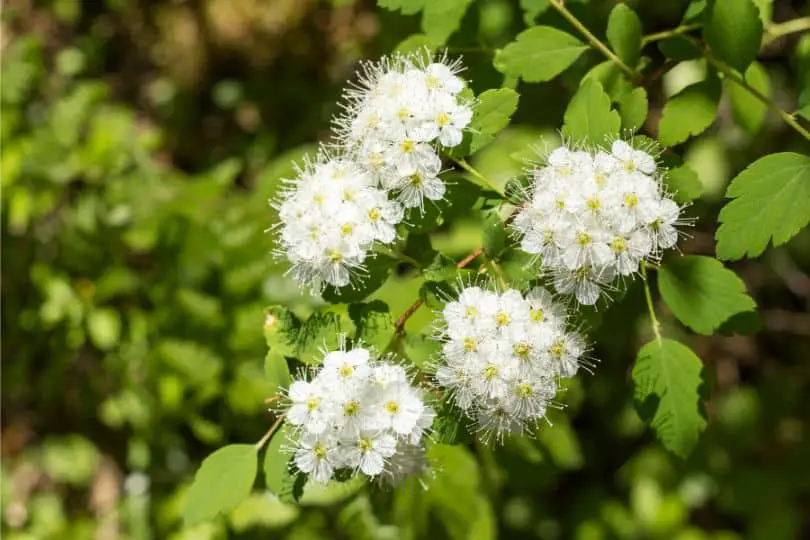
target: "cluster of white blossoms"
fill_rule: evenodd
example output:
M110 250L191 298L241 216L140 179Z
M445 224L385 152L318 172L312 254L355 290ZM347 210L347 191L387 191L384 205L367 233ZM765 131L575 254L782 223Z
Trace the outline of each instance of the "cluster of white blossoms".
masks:
M392 191L405 207L423 207L425 198L435 201L444 198L445 185L439 177L442 165L438 147L451 148L462 142L463 130L470 124L473 112L471 102L459 96L466 84L457 75L460 70L459 62L439 61L425 65L420 55L398 56L363 66L363 73L357 86L345 92L345 114L336 120L339 139L356 155L359 162L374 174L384 188Z
M463 131L471 121L472 109L459 95L465 84L457 75L461 68L459 63L442 59L425 65L421 55L396 56L363 65L359 83L345 93L344 113L335 120L338 145L331 153L322 152L315 163L307 163L293 180L288 180L279 201L273 203L279 212L280 254L292 263L292 273L298 282L320 292L327 284L339 288L352 284L352 276L363 278L375 243L389 244L396 239L396 225L403 220L404 208L424 208L425 200L437 201L444 197L445 185L439 177L442 166L439 147L449 148L461 143Z
M383 479L394 483L405 475L419 473L428 468L421 440L433 422L434 412L423 400L418 390L414 388L402 367L383 360L371 360L368 349L356 347L350 350L341 349L327 353L320 369L312 380L295 380L288 390L289 405L285 412L287 422L294 427L293 459L296 467L319 483L326 483L341 469Z
M479 431L500 437L506 433L519 433L533 426L546 415L546 411L557 392L560 379L574 377L580 366L585 365L586 344L582 336L566 329L566 312L560 304L554 302L550 293L542 288L535 288L524 296L518 290L510 289L500 294L477 286L469 286L461 291L457 301L449 302L443 310L443 325L440 331L443 343L442 358L436 367L436 382L447 390L448 398L476 423Z
M662 250L676 246L681 207L665 194L654 157L646 152L632 148L628 143L618 140L612 144L611 152L574 150L564 147L556 149L548 156L546 165L531 171L532 183L527 201L517 214L513 226L519 235L521 249L541 258L543 267L551 270L557 291L568 294L573 293L581 304L592 305L597 301L604 288L609 287L617 276L628 276L638 271L642 260L654 261L660 258Z
M294 181L289 181L277 207L280 219L279 228L280 251L292 264L292 273L298 282L319 290L327 284L337 287L349 285L353 274L363 275L364 264L375 241L385 244L391 243L396 237L395 227L403 219L403 208L398 202L390 200L386 191L379 188L371 175L354 161L345 157L329 157L322 154L314 164L307 164Z

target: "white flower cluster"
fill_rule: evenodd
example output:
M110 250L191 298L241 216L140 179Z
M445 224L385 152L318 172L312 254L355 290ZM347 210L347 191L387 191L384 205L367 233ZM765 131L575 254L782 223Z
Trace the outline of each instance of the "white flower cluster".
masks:
M371 175L353 161L344 157L329 158L322 156L316 163L307 165L291 183L277 207L280 219L280 239L281 251L292 264L292 273L299 282L320 290L326 283L339 288L349 284L353 273L363 274L365 261L374 242L391 243L396 237L395 227L403 218L403 208L398 202L389 200L387 192L378 188Z
M336 121L339 139L357 155L359 161L378 178L382 186L392 191L405 207L423 207L425 198L436 201L442 199L445 193L445 185L439 177L442 162L436 147L453 148L461 142L464 130L470 123L472 116L471 103L465 102L459 94L466 84L457 75L461 67L457 62L448 63L444 60L424 65L419 56L395 56L373 64L366 64L358 85L345 93L345 114Z
M516 214L513 226L518 233L523 251L541 257L543 266L552 270L557 291L567 294L573 293L581 304L591 305L597 301L603 289L609 286L617 276L628 276L638 271L641 260L653 261L660 258L662 250L673 247L677 241L681 207L666 195L659 176L655 159L649 154L619 140L614 142L610 153L602 151L575 151L565 147L558 148L548 156L546 166L531 170L532 184L526 205Z
M501 294L476 286L470 286L462 290L457 301L449 302L443 310L444 327L440 330L443 342L442 359L436 370L436 381L448 390L448 396L485 434L494 433L499 437L506 433L521 432L546 416L546 411L558 388L559 379L572 377L585 362L586 343L579 333L566 330L566 312L562 306L554 302L550 293L542 288L534 288L524 297L518 290L510 289Z
M319 483L327 483L338 469L347 469L355 473L360 472L370 477L380 477L394 482L404 475L421 472L426 466L422 438L433 422L434 411L424 403L419 393L411 384L403 368L390 362L371 360L368 349L357 347L351 350L338 350L327 353L321 368L311 381L297 380L290 386L288 393L290 404L285 413L288 423L294 427L296 443L292 451L296 467Z
M339 144L332 157L323 151L314 164L309 163L299 170L297 178L287 181L280 200L272 204L279 210L280 254L292 263L292 273L298 282L320 292L327 284L338 288L350 285L352 276L362 277L366 269L365 263L375 243L389 244L397 238L395 226L403 220L404 207L424 209L424 198L435 201L444 198L445 185L439 177L442 163L437 148L455 146L462 140L462 130L471 122L472 110L469 103L463 103L459 95L465 84L457 75L461 65L444 59L424 66L416 56L396 56L364 65L358 85L345 93L344 113L335 122Z

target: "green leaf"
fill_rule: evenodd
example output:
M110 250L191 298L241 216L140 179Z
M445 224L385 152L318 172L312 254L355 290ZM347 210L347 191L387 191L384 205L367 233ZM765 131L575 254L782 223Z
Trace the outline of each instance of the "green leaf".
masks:
M774 246L784 244L810 222L810 157L792 152L770 154L752 163L732 181L725 196L733 199L720 211L719 220L721 224L716 233L718 258L729 260L758 256L764 251L771 240Z
M726 85L733 115L735 119L749 134L754 135L758 133L763 126L768 107L741 86L729 80ZM744 77L747 83L762 94L770 99L771 95L771 86L767 71L759 62L753 62L748 68Z
M703 191L703 184L694 170L686 164L668 170L664 177L664 183L676 202L683 204L699 198Z
M441 44L436 42L436 40L423 34L413 34L402 41L394 48L394 52L403 54L420 53L425 53L425 61L429 61L430 57L426 52L435 50Z
M339 336L341 332L340 315L333 312L324 311L312 313L302 326L297 337L295 355L301 362L308 364L319 364L322 356L321 349L334 350L338 348L339 342Z
M332 286L327 286L322 294L322 298L326 301L333 304L357 302L362 300L380 288L387 279L393 266L393 260L389 257L382 255L377 255L372 258L367 258L365 262L365 271L361 274L354 278L350 284L340 288L336 288Z
M696 332L709 336L727 320L736 314L756 309L756 304L746 292L745 284L734 272L724 267L722 263L714 258L697 255L678 257L668 261L658 272L658 283L661 296L675 316L683 323Z
M689 86L668 100L663 109L659 127L658 138L662 146L669 147L682 143L692 136L702 133L712 124L717 115L717 108L720 96L720 86L716 79L709 79Z
M286 479L291 476L290 467L290 455L282 450L282 446L289 443L287 436L287 430L285 426L274 434L266 448L263 463L263 470L267 489L277 496L283 490L284 484Z
M642 33L641 21L633 10L625 4L620 3L613 8L608 19L606 35L609 43L616 54L624 63L633 68L637 65L640 57Z
M420 11L425 6L425 0L378 0L378 5L383 8L393 11L400 11L405 15L411 15Z
M419 296L426 307L435 310L442 310L449 299L455 297L456 289L452 283L445 281L426 281L421 287L419 291Z
M444 173L442 177L446 185L445 198L438 202L426 201L423 214L418 208L412 209L407 213L404 221L408 224L408 228L411 232L424 233L432 231L447 222L466 211L474 205L481 193L481 188L469 182L461 173Z
M587 72L580 82L580 87L586 80L593 79L600 83L605 91L611 98L612 101L617 102L622 97L633 90L633 85L622 71L611 61L606 61L596 65Z
M470 126L472 136L469 154L475 153L494 139L494 135L507 126L518 105L519 94L513 90L505 88L488 90L479 95Z
M535 19L549 9L550 5L549 0L520 0L520 5L524 13L523 19L526 26L533 26Z
M403 345L405 354L412 363L419 368L422 369L429 365L435 354L439 352L441 346L440 342L433 337L432 333L418 333L414 334L409 332L404 336Z
M429 38L434 40L439 44L444 44L451 35L459 29L463 18L473 0L431 0L425 3L422 18L422 29Z
M277 392L284 390L289 387L291 380L288 364L285 356L270 349L266 355L264 365L264 373L266 378L273 387L274 391Z
M701 372L703 367L701 360L687 347L676 341L668 339L650 341L639 352L632 373L634 384L634 399L639 413L655 430L659 439L666 448L682 458L686 458L696 443L700 433L706 426L700 401Z
M494 61L495 68L502 73L523 78L527 82L542 82L550 80L558 75L576 61L579 57L588 47L575 37L554 28L546 26L537 26L521 32L514 41L510 43L496 54Z
M404 254L414 259L422 266L427 266L432 262L437 252L433 249L429 235L425 233L419 233L411 232L407 238Z
M364 304L352 304L349 308L349 314L356 327L355 340L363 342L365 346L370 346L379 352L384 352L394 333L394 322L390 314L388 305L379 300Z
M621 119L618 113L611 108L611 100L597 81L591 78L583 82L569 104L564 116L563 135L575 142L581 142L603 146L609 145L612 140L618 138L621 125Z
M119 343L121 328L121 322L119 313L113 309L105 308L97 308L90 311L87 321L88 333L93 345L102 350L109 350Z
M183 515L186 526L190 526L213 519L219 514L231 511L249 495L255 480L257 469L257 448L251 444L235 444L223 447L208 456L202 463L186 496Z
M621 120L621 126L623 130L637 131L643 126L647 116L648 110L648 101L646 89L639 87L625 94L619 99L617 104Z
M294 503L298 503L303 493L307 480L307 475L298 471L297 473L284 476L279 492L277 494L279 501L290 504Z
M711 49L713 54L727 63L741 73L745 72L749 65L756 57L762 41L763 31L763 25L757 8L751 0L716 0L710 2L704 13L702 36Z
M301 325L300 322L291 311L281 306L268 306L264 311L265 315L264 328L265 341L270 352L285 356L294 356L295 345Z
M484 218L484 251L492 260L498 260L499 256L503 253L508 243L508 235L507 228L503 221L499 215L497 209L486 211Z
M700 50L693 41L683 36L674 36L663 40L658 44L658 48L664 56L673 60L680 61L692 60L701 56Z

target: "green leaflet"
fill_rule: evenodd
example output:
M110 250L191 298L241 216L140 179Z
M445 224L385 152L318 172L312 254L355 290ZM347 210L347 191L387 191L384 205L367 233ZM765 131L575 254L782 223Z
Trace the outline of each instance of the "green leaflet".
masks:
M444 44L450 36L459 29L463 18L473 0L431 0L426 2L423 10L421 26L424 33L437 44Z
M684 256L668 260L658 273L658 282L661 295L675 316L688 327L701 334L710 335L734 314L754 310L756 306L755 302L746 294L745 285L737 275L723 266L721 262L711 257L699 256Z
M183 513L185 524L189 526L212 519L219 514L229 512L249 496L257 471L257 448L251 444L232 444L219 449L206 458L197 472L193 482L187 493Z
M714 122L717 114L717 108L720 95L720 84L716 79L712 78L689 86L669 99L663 109L659 127L658 139L663 147L670 147L682 143L692 136L702 133Z
M757 8L751 0L711 0L703 14L703 38L710 46L712 53L740 72L745 72L751 62L755 59L761 45L763 32L763 25Z
M650 341L639 351L632 373L635 403L641 417L652 426L665 448L685 459L691 452L706 424L700 401L700 387L703 383L701 375L703 366L701 360L687 347L676 341L668 339Z
M582 142L591 145L607 146L618 137L621 125L621 119L618 112L612 109L610 97L606 94L601 85L595 79L589 78L583 82L569 104L564 116L563 134L574 143Z
M767 107L747 90L732 81L727 81L726 87L735 120L751 135L757 134L763 126L767 112ZM746 82L762 94L770 99L771 95L771 86L768 74L764 67L759 62L752 62L746 71L744 77Z
M726 196L732 199L720 212L718 220L721 224L716 233L718 257L725 260L733 260L761 255L771 240L774 246L784 244L810 222L810 157L792 152L785 152L766 156L756 161L739 174L729 185Z
M515 40L497 53L493 63L496 69L504 74L523 78L527 82L541 82L550 80L558 75L572 64L588 47L579 40L571 35L551 27L543 26L537 26L520 33Z
M635 12L625 4L619 3L612 10L609 17L606 31L608 42L619 57L629 67L634 68L638 63L641 51L642 28L641 22Z

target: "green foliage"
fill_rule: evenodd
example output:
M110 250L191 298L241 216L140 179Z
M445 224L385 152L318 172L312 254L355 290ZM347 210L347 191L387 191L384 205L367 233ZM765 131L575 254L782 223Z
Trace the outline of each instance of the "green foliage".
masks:
M687 347L676 341L668 339L658 339L648 343L639 351L632 373L636 406L640 415L648 421L665 447L674 453L684 458L690 454L700 434L706 428L706 421L701 412L699 389L702 383L701 372L703 367L700 359Z
M248 496L255 480L257 469L257 461L256 446L249 444L233 444L221 448L206 458L197 472L193 482L186 495L183 516L187 525L192 525L209 520L220 514L231 511Z
M669 99L663 109L659 127L658 139L663 147L674 146L684 142L692 136L697 135L705 131L715 121L720 95L720 83L712 78L707 80L691 85Z
M734 118L749 134L756 135L761 129L766 117L767 106L739 85L734 83L730 83L726 85ZM752 62L745 72L744 78L748 84L769 99L771 95L771 86L768 74L764 67L759 62Z
M378 0L378 5L386 9L393 10L399 10L405 15L411 15L417 13L422 10L425 4L425 0Z
M621 118L618 112L612 109L610 98L605 92L600 84L592 78L584 80L569 104L564 117L563 134L574 143L585 143L591 145L607 146L618 137L621 125Z
M352 304L349 308L349 314L356 327L355 340L359 341L379 352L385 351L394 333L394 322L387 306L383 301L376 300L365 304Z
M679 320L698 333L710 335L735 314L756 309L756 304L746 293L744 284L735 273L725 268L721 262L710 257L700 256L685 256L669 260L658 272L658 283L661 294L668 307Z
M621 117L621 127L623 131L635 132L642 128L647 117L648 111L648 98L646 90L642 87L638 87L620 97L617 103L619 113Z
M429 38L433 40L435 44L442 44L454 33L459 29L462 19L467 11L473 0L432 0L425 3L421 25L424 33Z
M613 8L608 19L607 30L607 39L617 56L627 65L633 67L637 65L640 58L642 39L642 30L641 21L633 10L625 4L619 3Z
M479 96L471 123L471 132L473 133L470 144L470 153L475 153L493 140L496 134L509 124L510 119L517 109L519 96L516 91L506 88L486 90Z
M391 259L383 255L377 255L366 261L366 268L363 274L361 275L350 284L340 288L336 288L332 286L327 286L322 295L327 302L334 303L344 303L357 302L364 299L381 287L388 278L391 268Z
M756 57L762 40L763 28L758 9L752 0L710 0L706 9L703 14L703 36L713 53L740 72L744 72Z
M543 26L537 26L521 32L514 41L510 43L496 54L493 64L497 70L509 76L520 77L527 82L541 82L550 80L558 75L576 61L587 48L581 41L571 35L551 27Z
M716 234L718 255L721 259L732 260L760 255L771 240L775 247L785 243L810 222L810 157L801 154L786 152L763 157L750 165L732 181L726 193L727 197L733 199L719 213L720 226Z

